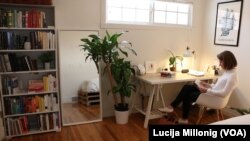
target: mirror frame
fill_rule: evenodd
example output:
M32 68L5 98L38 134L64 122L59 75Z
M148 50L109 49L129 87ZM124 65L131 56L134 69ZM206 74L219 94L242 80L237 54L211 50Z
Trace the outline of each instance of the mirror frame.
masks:
M98 119L86 121L79 122L67 123L63 123L63 118L64 114L62 108L62 98L61 91L62 93L61 82L61 73L60 68L61 70L60 66L61 60L59 59L60 57L60 48L61 44L60 39L60 33L65 32L73 31L74 32L78 31L81 32L96 32L98 36L99 34L99 30L85 30L79 29L81 30L73 29L74 30L66 29L59 29L57 32L58 46L57 44L58 49L57 54L59 73L59 80L58 78L59 82L58 83L60 87L59 91L60 93L60 102L61 118L61 122L62 126L69 126L83 124L91 123L95 122L99 122L103 120L102 102L102 98L101 81L101 77L99 73L98 77L99 75L99 84L100 102L99 106L100 104L100 118ZM86 38L88 36L87 34ZM83 36L82 38L84 38ZM80 49L79 50L80 52Z

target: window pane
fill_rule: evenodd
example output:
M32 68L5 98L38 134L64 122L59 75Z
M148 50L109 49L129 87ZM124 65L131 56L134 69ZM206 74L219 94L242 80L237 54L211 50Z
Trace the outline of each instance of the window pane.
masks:
M135 0L136 2L136 8L141 9L149 9L150 7L150 0Z
M136 13L136 21L139 22L149 22L149 11L147 10L137 10Z
M165 17L165 12L159 11L155 11L154 16L154 22L157 23L165 23L166 19L165 21L166 15Z
M109 8L107 11L108 15L107 13L107 21L121 21L121 8Z
M189 9L189 5L187 4L178 4L178 11L181 12L188 13Z
M167 12L167 23L174 24L178 23L177 22L177 13L171 12Z
M124 0L123 3L123 7L128 8L135 8L136 2L135 0Z
M135 9L126 9L124 8L122 13L123 21L135 21Z
M124 0L107 0L107 6L110 7L121 7L122 5L122 1Z
M157 10L164 10L165 12L166 8L166 2L159 1L155 1L154 4L154 9Z
M190 16L193 8L193 5L188 3L183 3L171 1L171 2L163 0L106 0L107 4L106 5L107 12L106 13L106 21L107 23L111 23L136 24L152 24L152 25L157 23L166 24L174 24L187 25L191 23L192 23L192 16Z
M175 3L167 2L167 11L176 12L177 12L178 8L177 4Z
M188 25L188 14L178 14L178 24L187 25Z

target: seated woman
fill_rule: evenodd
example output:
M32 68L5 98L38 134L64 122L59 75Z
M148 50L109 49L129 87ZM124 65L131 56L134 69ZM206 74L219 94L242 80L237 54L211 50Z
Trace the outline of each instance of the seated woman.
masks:
M233 90L236 86L237 82L237 76L236 71L237 61L235 57L232 52L228 51L224 51L217 55L218 61L219 59L219 64L224 71L223 75L220 76L215 84L209 84L205 82L201 81L199 85L184 85L180 92L174 101L169 105L163 108L159 108L158 110L162 112L173 112L174 108L176 108L182 101L182 117L177 121L181 124L188 124L188 119L190 108L193 102L195 102L201 94L205 94L214 95L221 97L225 97L228 94L233 91Z

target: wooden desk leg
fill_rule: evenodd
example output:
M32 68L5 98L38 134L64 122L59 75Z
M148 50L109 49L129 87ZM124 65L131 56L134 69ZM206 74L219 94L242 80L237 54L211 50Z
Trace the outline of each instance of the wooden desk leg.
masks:
M162 85L158 86L160 87L159 90L159 91L161 98L164 109L166 106L162 92Z
M154 84L152 91L151 95L150 93L148 104L147 107L146 116L145 114L144 128L147 128L149 119L150 117L152 105L155 92L156 87Z
M134 107L136 100L136 99L139 95L140 97L141 85L139 81L139 86L135 94L133 95L132 96L131 102L131 106L129 110L129 116L131 114L134 108Z

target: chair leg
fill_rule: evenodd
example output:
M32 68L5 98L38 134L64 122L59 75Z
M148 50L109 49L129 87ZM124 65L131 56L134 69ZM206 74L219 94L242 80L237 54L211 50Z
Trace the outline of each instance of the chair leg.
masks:
M217 108L216 113L217 117L217 121L220 121L220 112Z
M200 124L200 122L203 116L203 114L206 109L205 107L201 107L199 111L198 118L198 119L196 123L196 124Z
M224 119L224 117L222 111L223 110L219 110L220 116L223 121Z

